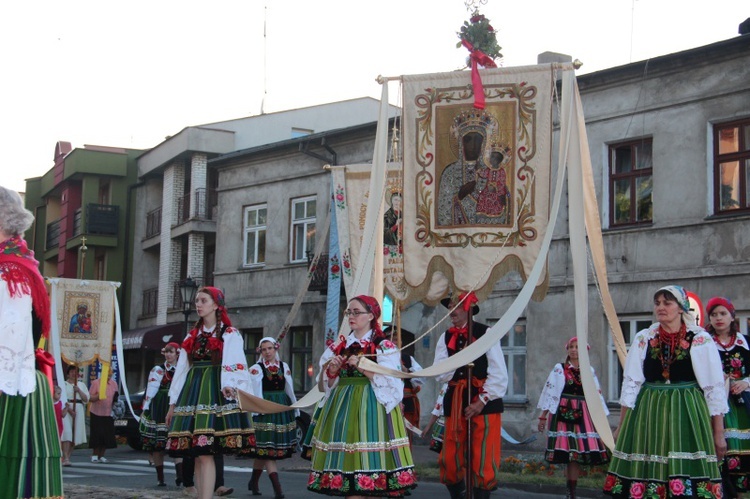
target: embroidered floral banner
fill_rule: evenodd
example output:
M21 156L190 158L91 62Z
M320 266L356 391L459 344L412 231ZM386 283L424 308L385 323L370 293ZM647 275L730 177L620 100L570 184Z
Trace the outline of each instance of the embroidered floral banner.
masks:
M371 202L369 192L371 164L360 164L338 167L333 167L334 202L339 235L340 253L341 261L339 267L343 276L343 281L348 289L352 289L351 284L359 257L359 252L363 236L367 209ZM389 163L386 181L383 227L384 281L386 290L395 300L404 301L408 299L408 292L403 281L403 254L401 241L402 227L402 175L400 163Z
M112 355L113 335L115 328L115 286L109 281L90 281L60 278L50 280L52 287L52 318L56 323L53 328L59 330L61 358L67 363L87 366L97 360L110 363Z
M434 296L436 279L444 283L443 296L451 290L474 289L481 300L490 293L495 281L514 270L525 280L539 253L542 237L548 225L551 160L552 91L556 83L551 65L540 66L486 70L481 72L486 102L484 110L475 109L470 73L465 71L436 74L404 76L404 191L403 242L405 277L411 297L429 302L428 293ZM535 290L535 299L541 299L547 291L547 275L545 271Z

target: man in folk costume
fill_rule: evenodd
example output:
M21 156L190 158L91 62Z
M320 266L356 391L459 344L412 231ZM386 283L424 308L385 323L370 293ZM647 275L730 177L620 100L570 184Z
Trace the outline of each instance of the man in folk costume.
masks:
M496 474L501 464L501 414L503 410L502 398L506 392L508 381L508 373L499 341L473 362L473 367L464 366L437 378L438 383L449 383L444 399L445 433L442 451L439 457L440 479L448 488L451 499L462 499L465 495L467 485L472 487L472 497L476 499L490 498L490 491L496 487ZM452 326L442 334L436 345L434 364L438 364L446 360L486 333L488 326L471 320L480 311L474 293L461 293L457 299L446 298L440 303L449 309Z

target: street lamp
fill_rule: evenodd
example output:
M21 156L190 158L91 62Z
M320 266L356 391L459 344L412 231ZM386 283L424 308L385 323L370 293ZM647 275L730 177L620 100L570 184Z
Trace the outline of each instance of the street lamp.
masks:
M184 338L186 338L189 330L189 317L191 312L198 286L195 281L193 281L188 275L188 278L180 282L179 287L181 298L184 317L184 323L185 327L184 332Z

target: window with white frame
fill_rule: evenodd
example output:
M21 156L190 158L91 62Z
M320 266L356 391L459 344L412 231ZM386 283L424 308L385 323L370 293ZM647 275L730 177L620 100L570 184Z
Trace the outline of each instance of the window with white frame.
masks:
M295 263L307 261L307 251L312 252L315 244L316 220L316 196L310 196L292 200L291 211L292 215L291 222L290 247L290 262Z
M750 211L750 195L748 191L750 187L750 117L737 121L714 126L714 207L715 213L720 214L744 212Z
M243 265L246 267L262 265L265 263L266 226L267 220L267 204L252 205L244 208L244 242Z
M613 339L608 329L608 372L607 401L611 403L619 403L621 387L623 380L623 369L619 361L616 351ZM630 318L623 318L619 321L627 351L632 341L638 331L648 328L653 322L651 315L646 315Z
M524 403L528 401L526 390L527 337L526 324L525 320L519 320L501 340L501 345L507 368L509 378L507 391L504 400L508 402ZM492 323L497 322L495 319Z

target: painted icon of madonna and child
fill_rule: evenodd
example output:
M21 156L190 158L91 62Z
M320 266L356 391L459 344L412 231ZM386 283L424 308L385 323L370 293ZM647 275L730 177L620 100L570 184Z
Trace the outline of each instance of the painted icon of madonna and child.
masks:
M511 188L509 178L512 172L512 149L508 146L498 144L497 122L493 116L483 113L464 113L459 114L454 118L450 132L451 149L456 153L457 159L445 167L440 175L438 186L437 226L447 227L480 225L507 225L511 220Z

